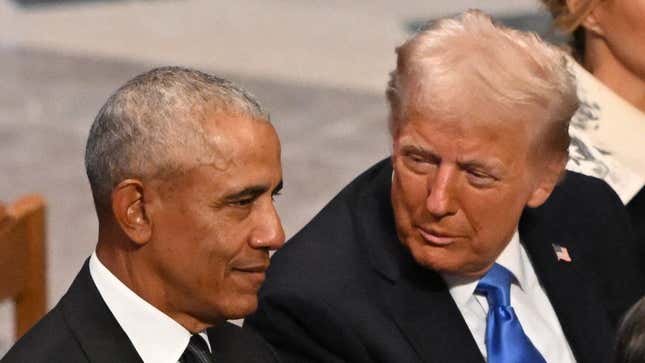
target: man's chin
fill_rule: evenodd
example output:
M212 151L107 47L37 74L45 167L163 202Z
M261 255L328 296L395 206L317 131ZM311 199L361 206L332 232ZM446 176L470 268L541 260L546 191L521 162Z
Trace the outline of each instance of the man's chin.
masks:
M411 239L407 244L407 246L417 263L422 266L429 269L436 270L446 264L450 260L452 259L451 254L448 247L431 245L426 243L422 240L416 239Z
M236 299L235 303L225 307L224 315L227 320L243 319L250 315L256 311L258 306L258 300L256 295L251 296L246 296Z
M490 264L475 265L471 264L466 264L461 261L441 260L435 260L431 261L425 260L421 261L417 260L418 263L424 267L432 270L443 275L448 275L465 279L466 280L478 279L485 274L490 267Z
M460 258L460 256L448 246L436 246L424 244L418 244L415 246L410 248L413 257L419 265L425 268L442 274L461 275L465 276L470 275L470 271L469 266L463 262L465 258Z

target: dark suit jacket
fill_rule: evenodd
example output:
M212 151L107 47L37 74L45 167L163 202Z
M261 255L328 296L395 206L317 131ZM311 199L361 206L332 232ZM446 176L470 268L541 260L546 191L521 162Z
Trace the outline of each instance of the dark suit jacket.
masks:
M110 311L100 295L90 275L88 262L86 262L70 288L57 305L10 349L0 363L51 362L133 363L142 361L131 342ZM247 331L231 324L227 323L207 330L213 353L217 363L232 362L277 362L275 354L268 344L252 331Z
M641 251L641 266L645 272L645 186L636 195L626 206L628 213L630 216L636 240L640 247Z
M444 282L436 272L418 266L396 236L390 197L392 167L389 160L384 160L361 175L332 200L310 223L273 256L266 282L260 291L260 308L245 323L259 331L276 349L284 362L483 362L483 358ZM626 212L615 194L600 180L569 172L543 207L524 211L519 228L521 238L542 284L555 310L570 345L578 362L607 362L613 345L614 327L620 316L643 293L643 278L638 274L633 253L634 247ZM574 262L557 262L552 243L567 247Z

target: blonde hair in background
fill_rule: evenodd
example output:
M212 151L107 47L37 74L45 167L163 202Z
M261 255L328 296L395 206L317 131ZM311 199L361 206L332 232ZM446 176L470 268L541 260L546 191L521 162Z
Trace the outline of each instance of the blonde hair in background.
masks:
M554 19L555 26L562 31L567 33L571 33L575 31L589 14L602 0L580 0L576 9L572 13L568 8L566 0L541 0L542 4L550 11Z
M397 49L397 67L391 74L386 94L390 107L390 130L393 135L411 113L453 119L471 120L475 119L491 121L514 120L537 123L528 127L534 135L532 142L541 150L566 155L570 141L568 131L569 120L577 109L578 101L574 80L566 65L566 58L563 51L542 41L537 35L515 30L495 24L489 16L478 10L469 10L457 18L440 19L422 30ZM486 108L486 114L482 114L482 109L468 109L472 103Z

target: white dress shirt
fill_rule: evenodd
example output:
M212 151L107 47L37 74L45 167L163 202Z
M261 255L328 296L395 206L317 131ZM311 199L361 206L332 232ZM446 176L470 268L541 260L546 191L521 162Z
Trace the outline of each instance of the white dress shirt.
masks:
M132 343L144 363L176 363L184 352L191 337L191 333L178 323L140 297L125 285L102 264L94 252L89 261L90 275L104 301ZM210 350L210 343L205 332L199 333L205 340Z
M552 306L539 282L526 252L520 242L517 230L511 241L503 251L496 262L511 271L517 280L511 284L510 293L510 299L511 305L515 311L525 333L547 362L560 363L574 363L575 359ZM451 295L462 315L483 356L487 356L485 341L486 325L486 319L488 311L488 303L486 297L474 293L479 280L468 280L444 274L443 278L447 284Z

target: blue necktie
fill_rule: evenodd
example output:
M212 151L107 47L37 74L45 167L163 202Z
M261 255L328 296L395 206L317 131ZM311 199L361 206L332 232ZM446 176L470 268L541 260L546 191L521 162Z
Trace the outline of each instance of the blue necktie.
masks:
M513 277L512 273L502 266L496 263L492 267L481 279L475 291L478 294L485 295L489 305L489 311L487 317L486 335L485 339L487 351L487 362L492 363L547 363L525 334L513 309L510 305L510 285Z

